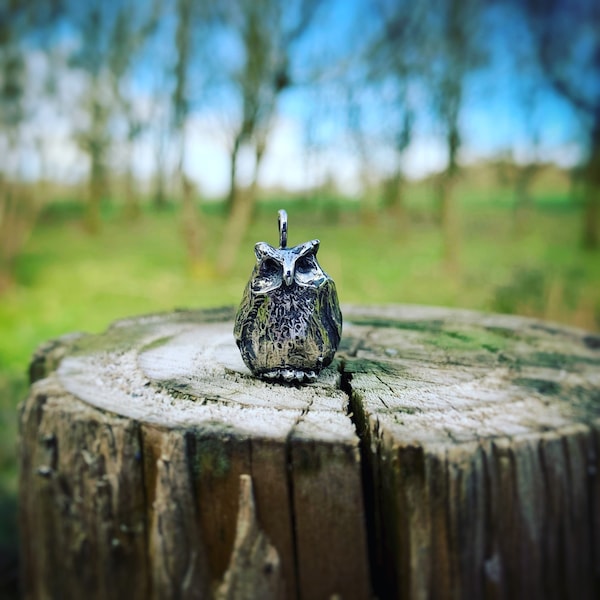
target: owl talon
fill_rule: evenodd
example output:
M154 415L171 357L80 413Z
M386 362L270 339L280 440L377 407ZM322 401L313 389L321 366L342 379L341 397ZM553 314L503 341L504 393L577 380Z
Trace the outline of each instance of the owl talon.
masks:
M317 377L317 374L313 371L309 371L304 374L307 381L312 382L316 381Z
M272 381L280 380L286 383L298 382L299 383L312 383L316 381L318 377L317 373L314 371L304 371L297 369L283 369L280 368L268 371L260 373L260 377L267 380Z
M289 382L293 381L296 377L296 372L288 369L283 369L281 372L281 377L284 381Z

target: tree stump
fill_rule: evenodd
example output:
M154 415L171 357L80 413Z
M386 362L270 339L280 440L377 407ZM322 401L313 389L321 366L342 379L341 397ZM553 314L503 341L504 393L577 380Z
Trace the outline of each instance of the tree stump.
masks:
M20 414L20 515L24 596L28 598L145 599L198 598L326 598L596 598L600 592L600 484L598 479L600 430L600 336L529 319L436 308L398 307L346 307L343 342L337 357L315 384L301 387L267 383L252 377L242 362L232 337L233 310L179 312L120 321L102 335L73 335L43 346L31 365L32 388Z

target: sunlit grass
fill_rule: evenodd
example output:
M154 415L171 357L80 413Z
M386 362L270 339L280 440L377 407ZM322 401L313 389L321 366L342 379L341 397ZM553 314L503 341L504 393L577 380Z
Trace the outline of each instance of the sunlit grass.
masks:
M177 212L145 214L139 222L125 225L118 215L107 221L98 237L89 236L76 220L68 219L39 225L18 264L16 284L0 300L0 362L2 373L23 372L31 352L41 341L73 330L100 331L116 318L179 307L204 307L237 303L254 262L253 245L257 239L277 243L276 213L263 208L241 245L238 262L228 277L220 277L210 268L219 245L223 223L219 214L204 217L208 269L191 270L181 237L181 226ZM444 271L441 241L437 227L431 221L419 222L400 231L392 220L381 215L374 226L362 227L357 211L340 215L339 224L324 216L305 211L300 204L290 206L290 244L318 236L321 240L320 262L335 279L343 303L390 303L397 302L439 304L493 310L498 288L510 285L517 271L539 271L550 285L560 285L571 298L552 317L573 323L578 295L595 306L598 302L599 260L578 248L579 213L537 213L528 234L516 239L511 224L512 212L493 206L465 212L462 219L461 268L455 274ZM579 324L595 327L594 321Z

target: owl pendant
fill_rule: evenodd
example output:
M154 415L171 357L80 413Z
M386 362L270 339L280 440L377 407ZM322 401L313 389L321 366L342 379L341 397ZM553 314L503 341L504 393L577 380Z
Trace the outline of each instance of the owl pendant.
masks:
M313 240L291 248L287 248L287 213L283 210L279 210L279 229L280 247L276 248L264 242L255 244L256 264L245 290L235 320L234 335L244 362L255 375L265 379L299 383L315 381L320 371L331 363L340 341L342 326L342 318L334 282L321 268L316 257L320 242Z

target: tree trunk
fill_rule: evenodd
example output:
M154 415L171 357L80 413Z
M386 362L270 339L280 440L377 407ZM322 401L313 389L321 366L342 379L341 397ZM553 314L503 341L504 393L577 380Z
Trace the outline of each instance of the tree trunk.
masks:
M591 155L586 170L586 175L584 205L583 244L586 249L591 250L597 250L600 246L600 135L600 124L598 124L595 129L592 142Z
M460 230L455 193L456 180L459 173L458 154L461 144L461 139L459 127L459 114L462 98L462 76L459 69L459 73L449 74L444 87L447 97L444 101L443 118L446 130L446 145L448 154L447 165L440 179L439 199L440 222L442 230L443 254L444 265L449 272L455 273L459 270L460 247ZM459 18L460 11L456 10L451 10L454 26ZM461 3L457 1L453 3L453 9L458 9ZM457 44L457 40L452 40L451 45Z
M155 161L154 172L152 196L152 201L155 209L159 210L164 210L168 204L166 185L167 176L166 173L166 135L163 130L165 127L160 121L157 125L159 131L154 143L154 157Z
M90 159L90 169L88 185L88 200L85 218L85 224L89 232L96 234L100 229L102 201L107 192L106 153L109 145L108 130L108 111L97 98L100 84L97 77L94 77L91 87L90 109L90 127L85 137L84 145Z
M515 195L514 206L514 230L518 237L529 231L533 212L533 199L531 195L531 186L535 177L539 171L539 165L535 163L530 163L521 167L515 167L515 187L514 191Z
M385 197L385 205L388 213L393 220L396 229L401 232L405 232L408 228L408 223L407 212L405 204L405 180L402 173L399 169L391 178L387 180L384 191Z
M192 183L182 171L180 171L180 176L182 195L182 224L187 251L188 258L193 267L197 266L202 263L204 256L204 229L199 217L198 211L194 201L193 193L194 187Z
M460 229L459 222L454 194L455 190L456 177L454 173L449 171L445 173L441 176L439 191L439 201L440 219L442 231L443 251L443 256L444 264L447 270L454 273L458 271L460 262Z
M344 336L337 359L312 386L289 386L266 383L251 376L242 362L231 335L233 311L225 309L141 317L116 323L105 334L72 336L44 346L36 353L30 370L33 385L20 413L20 516L24 598L150 599L155 598L528 598L597 598L600 591L600 402L600 337L534 320L445 309L399 306L384 308L347 308Z
M186 146L186 129L184 125L180 125L177 129L177 133L179 140L179 155L176 173L176 179L180 187L182 208L181 212L182 218L182 230L186 248L189 263L193 271L201 268L204 258L204 242L205 238L203 225L200 221L199 215L194 200L194 188L193 184L186 174L184 169Z
M101 207L103 194L106 188L105 183L105 175L102 154L94 149L91 153L91 170L88 188L88 200L85 218L85 226L90 233L96 234L100 230L101 224Z
M154 208L158 210L164 210L167 206L168 203L165 188L165 179L164 166L161 164L157 166L155 175L153 193L153 200Z
M586 192L584 214L584 247L588 250L597 250L600 246L600 186L592 184Z
M240 246L249 227L253 217L256 205L259 172L266 145L257 141L255 149L255 167L252 182L249 189L242 191L236 187L233 179L231 191L233 195L231 199L233 203L227 219L217 261L217 270L224 275L228 274L234 266Z
M127 164L126 171L124 175L124 215L126 220L131 221L137 221L141 215L141 210L139 194L136 184L133 168L133 161L135 134L130 132L126 144L127 155L126 158Z
M36 200L34 193L25 186L6 181L0 176L0 294L13 283L14 270L16 265L16 261L34 227L39 209L39 204Z
M141 209L139 200L139 196L134 183L134 177L130 166L125 174L124 188L124 216L127 221L137 221L141 215Z
M235 138L231 153L230 162L229 185L229 189L226 201L226 213L229 217L235 209L235 206L238 195L237 176L237 166L242 137L240 133Z

